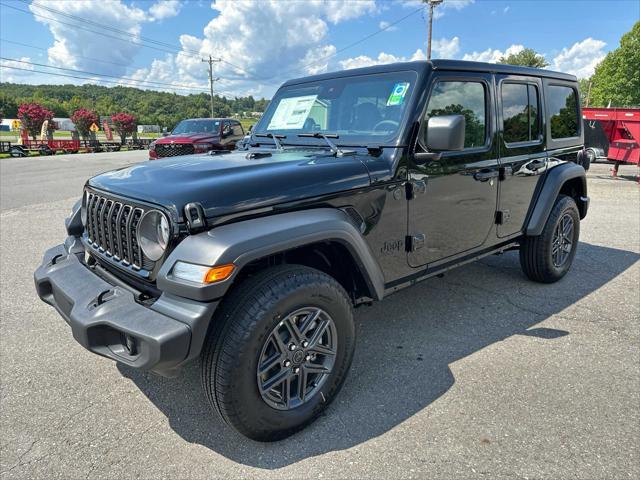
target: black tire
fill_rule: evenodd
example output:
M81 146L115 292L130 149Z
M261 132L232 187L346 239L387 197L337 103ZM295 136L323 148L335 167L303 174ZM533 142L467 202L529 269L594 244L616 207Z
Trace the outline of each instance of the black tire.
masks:
M25 151L18 147L12 147L10 151L10 156L14 158L19 158L26 157L26 155Z
M557 199L553 207L542 232L540 236L525 237L520 247L520 261L523 272L533 281L544 283L552 283L561 279L571 267L578 245L580 225L580 216L574 199L568 196L560 195ZM567 243L555 243L557 229L569 223L571 221L573 228L565 240L570 241L569 251L566 250ZM560 261L565 253L564 261ZM559 227L561 222L566 223ZM560 255L556 254L560 249Z
M201 365L201 377L204 390L211 405L227 423L249 438L260 441L276 441L289 436L314 421L335 397L345 381L353 356L355 345L355 331L352 306L348 295L339 283L325 273L305 266L285 265L267 269L246 280L229 293L214 316L212 330L203 349ZM306 307L320 309L327 314L335 327L337 346L330 373L324 374L311 394L302 404L290 409L278 409L268 404L258 386L258 362L275 329L279 328L290 313ZM276 368L285 370L278 362Z

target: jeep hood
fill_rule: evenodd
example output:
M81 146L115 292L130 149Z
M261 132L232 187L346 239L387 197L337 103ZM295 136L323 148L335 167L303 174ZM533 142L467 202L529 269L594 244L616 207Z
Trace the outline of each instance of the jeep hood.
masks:
M358 156L333 157L326 151L317 149L275 152L265 158L248 158L246 151L237 151L226 154L210 155L206 154L177 157L140 163L121 169L101 174L88 180L89 186L103 191L141 201L160 205L170 210L180 222L184 221L183 210L186 203L197 202L202 205L206 217L210 218L363 187L370 186L370 178L366 167Z

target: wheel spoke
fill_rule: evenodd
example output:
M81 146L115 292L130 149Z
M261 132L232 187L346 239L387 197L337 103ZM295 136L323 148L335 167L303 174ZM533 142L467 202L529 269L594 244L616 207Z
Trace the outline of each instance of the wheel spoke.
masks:
M309 330L319 318L322 312L318 309L314 309L305 319L300 329L302 336L305 337Z
M291 371L284 369L282 370L261 384L261 388L260 388L262 392L267 392L280 385L291 376Z
M263 374L267 372L277 365L280 364L283 359L283 354L277 352L267 359L260 364L259 369L259 374Z
M309 342L311 348L314 348L318 343L327 329L329 325L329 321L326 320L320 324L317 328Z
M278 329L276 329L272 334L272 339L274 342L277 348L280 352L282 354L286 354L287 350L287 347L281 337Z
M317 344L312 347L308 349L308 353L312 353L324 355L335 355L335 352L331 347L320 344Z
M298 327L294 322L292 317L289 317L284 320L285 327L289 330L292 340L297 343L301 342L302 338L302 335Z
M311 373L321 373L321 374L330 372L330 369L322 365L312 364L313 363L308 363L304 365L304 368L308 374Z
M307 372L304 366L300 370L298 377L298 397L303 403L305 398L307 389L306 382L307 384Z

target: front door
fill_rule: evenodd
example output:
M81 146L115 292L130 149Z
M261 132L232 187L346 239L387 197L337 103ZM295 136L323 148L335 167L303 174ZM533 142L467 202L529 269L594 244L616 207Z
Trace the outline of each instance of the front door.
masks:
M502 168L502 180L500 184L497 233L500 238L521 232L534 197L535 188L542 180L546 171L547 161L543 131L541 94L542 86L540 79L535 78L507 75L496 75L498 105L498 115L500 154L500 160Z
M413 198L408 202L409 216L409 235L412 239L408 259L410 266L417 267L427 264L443 263L458 255L485 244L495 222L499 172L498 149L494 138L496 130L495 103L493 91L493 79L491 74L451 74L444 72L435 74L423 120L419 142L426 151L426 122L431 116L462 114L465 118L465 140L464 151L444 152L439 160L420 165L414 165L409 168L409 181L415 185Z

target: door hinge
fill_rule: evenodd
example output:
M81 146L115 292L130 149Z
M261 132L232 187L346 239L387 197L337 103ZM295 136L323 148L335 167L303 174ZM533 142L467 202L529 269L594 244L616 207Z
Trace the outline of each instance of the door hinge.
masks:
M496 211L496 219L495 223L499 225L502 225L508 223L511 217L510 215L510 211L508 210L504 210L500 211Z
M426 193L427 185L427 180L415 180L406 183L406 190L407 200L415 199L418 195Z
M424 246L426 239L425 234L418 234L406 237L406 252L414 252L418 250Z

